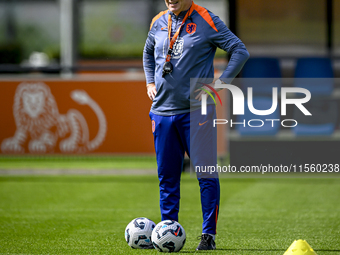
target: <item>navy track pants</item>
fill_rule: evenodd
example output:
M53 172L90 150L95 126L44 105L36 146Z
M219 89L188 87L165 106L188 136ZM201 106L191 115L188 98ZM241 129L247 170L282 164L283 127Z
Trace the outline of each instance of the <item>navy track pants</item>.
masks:
M154 142L157 160L160 195L160 205L162 220L178 220L180 193L180 182L185 152L188 154L195 169L207 169L208 166L216 166L217 162L217 136L216 127L213 127L213 121L216 117L215 106L209 105L207 108L207 115L201 115L200 109L193 112L169 116L163 116L150 113L154 138ZM202 212L203 216L202 233L216 234L216 228L219 208L220 192L220 187L217 173L210 173L198 171L196 173L200 188Z

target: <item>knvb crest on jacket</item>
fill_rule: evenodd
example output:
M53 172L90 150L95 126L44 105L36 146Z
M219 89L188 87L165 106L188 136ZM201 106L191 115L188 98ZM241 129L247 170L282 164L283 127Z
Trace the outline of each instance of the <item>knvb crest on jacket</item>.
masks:
M197 25L194 23L190 23L188 24L187 24L186 28L186 32L189 34L194 34L196 31Z

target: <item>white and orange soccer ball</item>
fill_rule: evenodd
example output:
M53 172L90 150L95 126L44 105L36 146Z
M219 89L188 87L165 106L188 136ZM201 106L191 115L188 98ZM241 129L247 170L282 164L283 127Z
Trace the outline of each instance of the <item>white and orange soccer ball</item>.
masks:
M156 225L152 232L152 236L151 237L154 248L162 252L176 252L180 251L183 247L185 243L186 239L186 234L184 229L177 221L169 220L165 220L163 221L162 221Z

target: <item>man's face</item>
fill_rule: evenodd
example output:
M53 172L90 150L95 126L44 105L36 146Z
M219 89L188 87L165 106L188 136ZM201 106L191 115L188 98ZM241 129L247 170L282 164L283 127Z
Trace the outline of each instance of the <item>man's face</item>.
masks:
M165 0L166 6L167 4L168 9L177 15L181 12L184 11L188 10L190 8L192 1L193 0Z

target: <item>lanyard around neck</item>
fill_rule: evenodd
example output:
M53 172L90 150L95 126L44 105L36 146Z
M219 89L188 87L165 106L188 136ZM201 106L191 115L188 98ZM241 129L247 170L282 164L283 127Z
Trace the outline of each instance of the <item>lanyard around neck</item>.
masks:
M185 16L182 21L181 25L180 26L177 30L173 37L171 39L172 21L171 15L169 12L168 19L168 37L170 42L169 47L168 53L166 57L166 62L170 62L171 58L171 54L173 49L174 44L176 41L179 35L184 24L188 18L191 14L194 8L194 5L193 2L190 8L187 12Z

